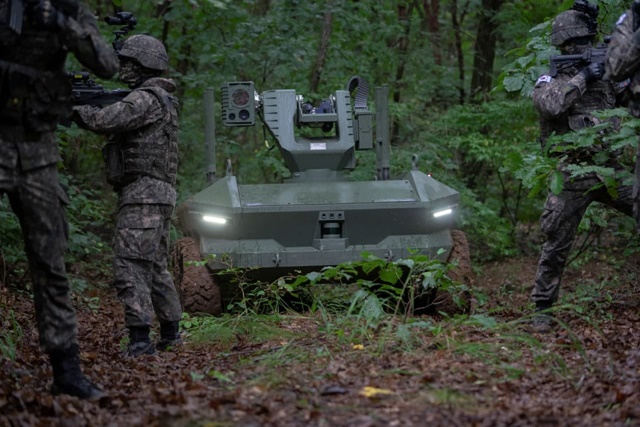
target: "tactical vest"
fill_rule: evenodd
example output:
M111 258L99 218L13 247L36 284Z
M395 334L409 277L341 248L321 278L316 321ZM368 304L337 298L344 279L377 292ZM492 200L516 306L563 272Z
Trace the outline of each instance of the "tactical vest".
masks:
M12 0L0 0L0 53L0 122L12 125L21 125L32 132L47 132L55 129L60 118L71 113L71 85L64 72L64 65L67 53L57 32L33 26L23 15L22 27L19 35L9 27L9 5Z
M164 114L163 118L157 122L125 134L120 137L118 142L109 144L105 147L105 158L109 175L108 182L117 188L134 181L141 176L149 176L175 185L178 162L178 128L177 99L160 87L143 87L135 90L143 90L155 96L162 106Z
M568 114L567 120L569 128L574 131L595 125L601 122L591 114L593 111L609 109L615 108L616 102L616 97L613 82L600 80L589 84L587 91L582 96L580 101L573 105Z
M587 89L578 102L574 103L566 113L555 119L549 119L541 118L540 122L541 132L541 144L544 151L547 138L554 132L558 135L566 134L571 131L577 131L581 129L599 124L601 121L592 115L592 111L616 108L616 95L614 85L611 81L600 80L589 84ZM614 129L619 128L619 120L613 120ZM565 83L572 77L569 75L564 75Z

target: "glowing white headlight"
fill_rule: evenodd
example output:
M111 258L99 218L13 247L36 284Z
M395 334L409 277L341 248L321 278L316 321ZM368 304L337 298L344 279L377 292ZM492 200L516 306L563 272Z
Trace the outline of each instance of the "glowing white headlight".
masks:
M205 215L202 217L203 221L218 224L226 224L227 220L226 218L215 216Z
M433 217L436 218L451 214L452 213L452 209L444 209L446 210L437 211L433 213Z

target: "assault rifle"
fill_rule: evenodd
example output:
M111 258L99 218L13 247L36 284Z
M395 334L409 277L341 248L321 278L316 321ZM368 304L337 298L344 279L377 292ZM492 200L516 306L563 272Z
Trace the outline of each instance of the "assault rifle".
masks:
M74 105L85 105L102 106L112 104L121 100L129 94L130 90L121 89L107 90L102 86L94 82L90 77L89 72L67 72L67 76L72 84L72 101Z
M131 92L130 90L120 89L108 90L91 79L89 72L67 72L67 76L71 83L72 87L72 103L75 105L89 105L103 107L101 106L110 105L121 100ZM60 122L60 124L69 128L73 122L68 118L63 118Z
M552 56L550 59L550 75L554 78L558 72L570 67L579 66L586 66L592 63L600 63L604 64L607 48L606 44L599 44L598 46L589 49L581 54L559 55Z

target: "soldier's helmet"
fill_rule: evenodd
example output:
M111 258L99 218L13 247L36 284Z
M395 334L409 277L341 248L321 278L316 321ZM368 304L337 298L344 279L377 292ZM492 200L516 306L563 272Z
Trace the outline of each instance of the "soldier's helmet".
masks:
M559 14L554 20L552 26L551 42L555 46L560 46L569 40L577 38L588 37L592 37L596 35L596 30L589 16L585 13L575 10L569 10Z
M130 58L136 60L144 67L151 70L164 71L168 69L168 56L164 45L157 39L148 35L138 34L129 37L125 40L118 54L119 57Z

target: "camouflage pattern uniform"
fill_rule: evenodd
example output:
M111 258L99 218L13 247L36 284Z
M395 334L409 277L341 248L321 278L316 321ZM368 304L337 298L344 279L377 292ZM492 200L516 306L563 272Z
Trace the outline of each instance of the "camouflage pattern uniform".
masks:
M637 72L640 67L640 32L633 30L633 14L630 9L618 19L615 29L608 47L605 65L608 77L616 81L624 81L630 78L630 91L632 95L629 104L629 111L632 116L640 119L640 73ZM636 154L635 181L633 195L634 204L633 208L638 231L640 231L640 145Z
M531 298L539 308L546 308L558 300L561 279L569 252L581 220L588 206L595 201L606 204L628 215L632 215L632 189L628 186L622 186L618 188L619 197L614 200L603 185L595 191L588 191L604 181L596 174L592 173L576 178L571 178L564 165L560 165L560 170L564 176L563 189L558 195L549 192L541 219L541 228L547 238L542 250ZM588 78L588 73L575 68L561 70L556 76L544 75L538 79L532 94L534 105L540 116L541 140L543 152L546 148L547 138L554 132L559 135L598 124L599 120L590 113L596 110L616 108L617 89L611 81ZM571 152L566 163L593 162L592 157L595 152ZM563 26L555 26L554 36L561 35L555 40L551 40L557 45L566 42L567 38L562 37ZM574 22L580 12L571 10L560 15L569 14L569 22ZM615 159L611 159L607 166L621 168ZM586 28L580 36L588 36ZM574 38L577 34L569 32Z
M64 209L68 199L58 180L57 162L61 161L54 132L60 117L71 112L70 99L71 88L64 70L66 55L69 50L85 65L101 77L111 77L117 70L117 59L110 45L102 39L92 14L84 4L76 4L75 10L59 13L55 24L35 23L26 4L20 35L7 27L10 0L0 0L0 195L7 193L14 213L19 217L30 267L40 344L43 351L49 353L77 345L77 329L76 316L70 298L68 281L63 257L67 246L68 230ZM75 3L69 0L68 5Z
M109 142L103 150L108 170L108 179L118 193L118 209L117 228L114 241L114 286L125 308L125 324L131 332L138 329L147 331L152 324L154 311L161 324L177 324L181 317L181 304L171 276L167 270L169 246L170 221L176 201L175 185L178 159L177 137L178 133L177 99L169 93L177 88L172 80L159 77L137 79L132 92L121 101L101 109L89 106L78 106L74 108L74 119L82 128L109 135ZM139 42L141 37L152 37L136 35L128 39L119 53L121 58L127 54L127 42L132 39ZM139 338L134 335L130 338L134 341Z
M64 258L68 237L68 226L64 211L68 199L58 180L57 163L60 159L54 132L60 118L71 111L70 101L71 87L64 71L66 56L69 51L73 52L80 62L101 77L110 78L117 70L116 56L110 46L102 39L93 16L86 6L73 0L58 1L46 0L32 1L0 0L0 195L7 193L14 212L20 220L31 275L40 346L49 356L53 373L52 393L57 394L63 393L86 399L100 398L104 394L81 372L77 332L76 315L70 299L70 288L65 269Z

